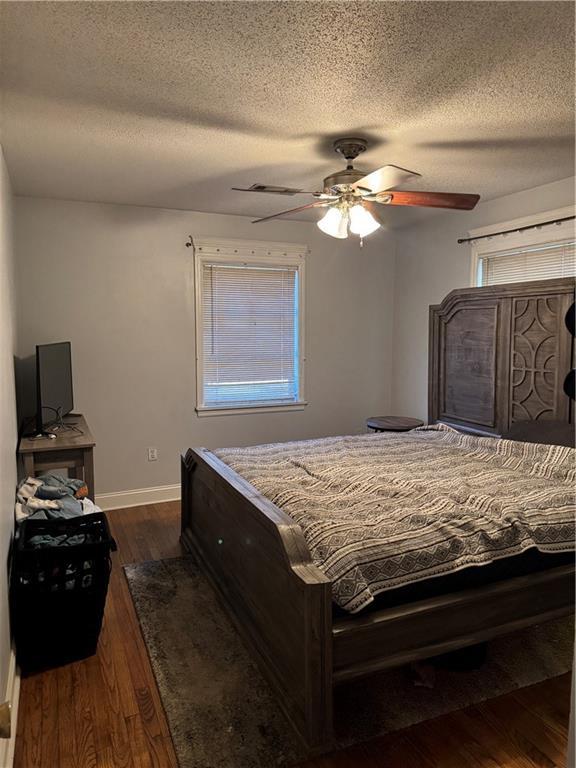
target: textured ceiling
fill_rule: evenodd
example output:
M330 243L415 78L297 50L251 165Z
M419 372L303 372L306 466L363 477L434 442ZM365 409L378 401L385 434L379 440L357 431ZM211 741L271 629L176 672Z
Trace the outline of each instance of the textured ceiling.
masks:
M371 146L356 164L367 171L389 162L421 172L422 176L408 188L479 193L487 199L573 175L574 136L574 4L570 2L1 2L2 141L16 193L79 200L103 201L260 216L307 202L302 196L285 198L229 191L231 186L256 182L319 189L323 177L343 165L330 148L333 137L358 134L371 140ZM410 221L410 211L386 210L392 226ZM308 212L295 218L318 218L318 213Z

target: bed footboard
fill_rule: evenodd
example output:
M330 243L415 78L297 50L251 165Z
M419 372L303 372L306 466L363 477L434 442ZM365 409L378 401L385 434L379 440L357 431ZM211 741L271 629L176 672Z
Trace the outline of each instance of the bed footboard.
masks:
M226 605L231 617L273 689L288 718L309 749L321 751L329 747L332 740L332 617L330 581L313 563L299 526L207 449L189 450L182 458L182 499L181 538L183 545L197 556Z

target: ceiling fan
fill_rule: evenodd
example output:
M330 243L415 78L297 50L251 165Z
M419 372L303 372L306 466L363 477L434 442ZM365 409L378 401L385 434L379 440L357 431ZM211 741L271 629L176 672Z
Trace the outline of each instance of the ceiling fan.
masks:
M236 191L269 193L282 195L309 194L316 198L313 202L258 219L252 223L259 223L292 213L314 208L328 208L327 212L317 223L318 227L328 235L338 238L348 238L348 231L363 238L375 231L381 226L379 219L380 205L416 206L466 210L472 210L481 196L473 194L403 191L397 191L396 187L421 174L392 165L387 165L367 174L353 168L353 160L367 149L367 140L360 138L350 137L338 139L334 142L334 150L346 160L346 168L327 176L323 182L323 192L307 192L301 189L255 184L247 188L232 187Z

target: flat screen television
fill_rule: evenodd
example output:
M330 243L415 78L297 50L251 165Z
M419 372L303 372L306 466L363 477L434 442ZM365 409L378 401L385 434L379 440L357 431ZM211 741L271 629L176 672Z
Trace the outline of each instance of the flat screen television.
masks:
M37 431L41 433L52 424L60 422L62 418L73 410L72 366L71 361L71 342L61 342L36 346L37 417Z

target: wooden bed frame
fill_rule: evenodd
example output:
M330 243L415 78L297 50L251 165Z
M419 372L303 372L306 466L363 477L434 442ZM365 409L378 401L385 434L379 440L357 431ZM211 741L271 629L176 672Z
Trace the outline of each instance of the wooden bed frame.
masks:
M273 689L288 719L310 751L324 751L332 745L332 706L334 684L474 644L538 623L569 614L573 609L575 568L571 564L394 607L372 610L357 615L337 616L333 611L330 580L314 565L300 526L206 448L190 449L182 459L182 544L196 555L223 601L230 616ZM454 352L444 341L442 356ZM438 359L430 373L431 380L438 368Z

